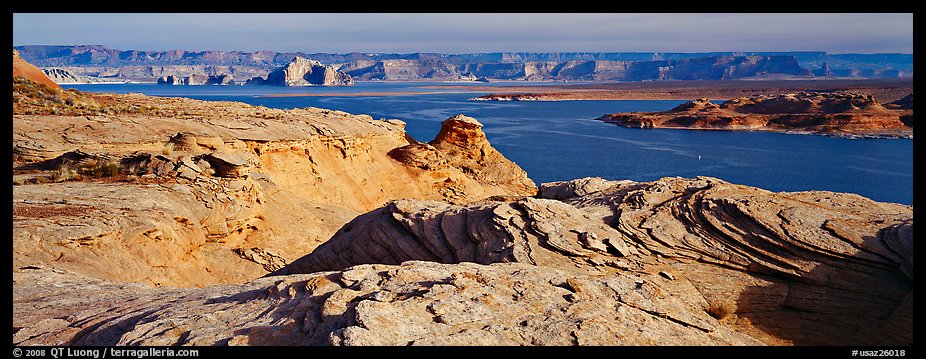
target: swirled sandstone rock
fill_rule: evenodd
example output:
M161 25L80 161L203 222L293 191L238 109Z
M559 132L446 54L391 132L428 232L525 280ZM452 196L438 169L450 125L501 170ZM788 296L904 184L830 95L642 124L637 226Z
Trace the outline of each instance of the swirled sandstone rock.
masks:
M355 219L322 246L274 274L290 274L342 269L365 263L398 263L409 260L488 263L520 262L555 268L577 267L609 273L632 271L656 274L690 282L711 306L711 313L744 332L768 343L827 344L909 344L912 340L912 207L874 202L856 195L826 192L775 193L705 177L693 179L667 178L647 184L625 181L589 186L587 180L542 185L541 194L551 193L562 201L530 198L460 207L431 202L398 201ZM579 188L587 188L582 195L568 196Z
M512 202L489 202L462 207L436 202L402 200L360 217L340 231L330 243L351 244L326 246L280 272L314 272L269 276L244 284L192 289L162 289L116 284L36 266L14 270L14 283L33 283L14 292L14 327L13 344L82 345L751 345L763 344L864 345L908 345L912 343L912 209L908 206L874 202L855 195L826 192L775 193L705 177L692 179L667 178L647 183L620 181L588 187L588 181L544 184L544 192L556 193L561 200L527 198ZM104 296L75 296L81 287L100 289ZM316 272L309 261L340 269ZM409 256L448 263L405 261ZM583 195L568 196L567 192L586 187ZM367 260L402 264L355 264ZM628 250L619 252L614 249L621 241ZM325 256L338 247L339 257Z
M277 271L274 275L337 270L358 264L397 264L410 260L425 260L446 263L472 262L484 264L508 262L519 262L556 267L571 267L573 258L610 259L620 266L621 258L636 253L635 249L622 241L620 233L602 223L597 223L575 207L553 200L526 198L515 202L492 202L470 207L453 206L438 202L425 202L406 200L396 201L382 208L360 216L344 226L333 238L308 255Z
M363 265L340 271L257 279L247 284L219 286L197 289L170 289L155 291L138 286L113 284L39 269L29 269L14 274L14 280L34 282L30 292L17 292L18 308L41 305L41 311L59 313L60 317L24 327L14 319L14 345L82 345L460 345L758 345L762 342L722 325L703 310L708 305L688 283L670 280L657 275L626 273L610 276L591 275L519 263L480 265L470 263L444 264L417 261L394 265ZM93 297L80 296L79 286L99 291L104 295ZM28 302L30 296L45 296L42 302Z
M874 202L856 195L827 192L775 193L705 177L691 179L667 178L647 183L587 179L542 185L542 193L559 199L525 198L509 202L485 202L461 206L432 201L401 200L354 219L325 244L271 276L244 284L192 289L161 289L117 284L50 270L44 264L19 266L14 272L14 343L60 345L201 345L224 344L271 345L446 345L450 344L557 345L622 345L837 344L894 345L912 343L913 274L912 207ZM264 266L274 266L274 256L254 249L237 251L237 255L264 259ZM84 288L105 288L106 296L73 296ZM78 241L77 246L94 247L92 241ZM402 263L398 266L359 263Z

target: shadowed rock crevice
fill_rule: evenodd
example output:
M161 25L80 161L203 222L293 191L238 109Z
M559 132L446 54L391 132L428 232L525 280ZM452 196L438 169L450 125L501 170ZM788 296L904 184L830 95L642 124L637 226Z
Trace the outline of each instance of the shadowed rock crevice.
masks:
M814 278L826 278L825 282L808 283L802 279L781 278L778 285L786 285L787 296L774 307L754 307L755 299L766 294L766 290L761 286L745 288L737 301L743 317L749 319L755 327L797 345L885 345L913 345L913 314L912 310L913 278L905 273L904 268L908 265L912 270L912 255L892 258L881 256L881 262L868 259L873 255L857 249L856 255L835 260L829 258L804 276ZM866 236L860 247L885 247L886 243L912 248L912 223L905 223L884 228L875 236Z

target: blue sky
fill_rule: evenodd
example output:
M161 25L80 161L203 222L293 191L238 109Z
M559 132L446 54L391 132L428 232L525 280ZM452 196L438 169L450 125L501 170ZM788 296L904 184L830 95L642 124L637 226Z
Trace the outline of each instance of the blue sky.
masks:
M399 14L111 14L31 14L15 13L13 17L13 45L64 45L97 44L124 50L183 50L300 51L309 53L388 52L402 53L419 52L462 53L511 51L516 52L544 52L567 51L612 52L795 51L826 51L832 53L913 52L913 14L573 14Z

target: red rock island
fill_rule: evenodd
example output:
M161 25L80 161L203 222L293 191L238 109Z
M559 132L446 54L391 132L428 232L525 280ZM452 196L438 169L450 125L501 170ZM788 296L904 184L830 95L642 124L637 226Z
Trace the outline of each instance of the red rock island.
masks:
M774 131L858 137L893 137L912 138L913 131L912 104L912 95L896 102L909 102L909 106L891 103L887 108L878 103L872 95L859 93L800 92L784 94L734 98L718 105L705 98L697 99L663 112L634 112L603 115L598 120L634 128L667 128Z

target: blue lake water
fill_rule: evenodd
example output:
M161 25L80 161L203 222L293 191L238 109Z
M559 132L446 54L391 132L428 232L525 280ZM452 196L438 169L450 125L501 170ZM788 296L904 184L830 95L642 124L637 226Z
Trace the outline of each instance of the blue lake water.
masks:
M684 101L663 100L567 101L545 102L474 102L466 99L487 93L425 88L439 83L408 83L362 82L352 87L317 87L295 88L252 86L163 86L147 84L82 85L64 86L85 91L126 93L135 92L158 96L186 97L207 100L237 101L274 108L322 107L381 118L395 118L407 122L407 132L419 141L429 141L437 134L441 121L460 112L482 122L489 141L505 156L520 165L536 183L593 176L640 181L649 181L668 176L693 177L703 175L775 191L824 190L857 193L875 200L908 204L913 204L913 140L850 139L762 132L673 130L667 129L629 129L593 120L603 114L624 111L658 111L670 109ZM341 93L380 92L418 92L423 91L439 93L392 96L336 96ZM319 97L260 97L276 93L323 93L336 95Z

